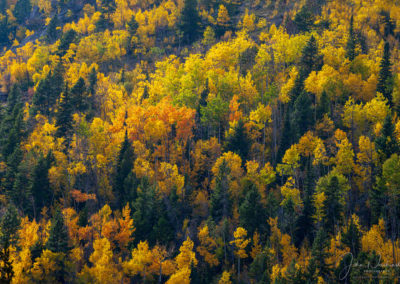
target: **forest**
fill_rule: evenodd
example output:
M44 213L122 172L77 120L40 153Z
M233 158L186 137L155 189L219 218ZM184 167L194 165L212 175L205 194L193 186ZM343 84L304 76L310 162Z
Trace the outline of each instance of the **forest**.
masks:
M355 283L398 283L400 279L400 0L0 0L0 283L164 283L168 284Z

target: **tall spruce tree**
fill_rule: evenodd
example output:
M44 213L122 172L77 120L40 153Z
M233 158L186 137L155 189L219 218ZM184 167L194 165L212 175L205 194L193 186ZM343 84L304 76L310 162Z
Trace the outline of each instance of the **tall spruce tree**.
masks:
M326 199L323 204L323 209L325 213L324 226L325 231L332 234L336 234L335 230L336 226L341 224L343 208L342 204L340 202L340 198L339 194L340 190L339 180L336 176L332 176L330 179L328 184L325 190Z
M128 137L127 131L126 130L124 140L121 146L120 151L118 157L117 164L115 172L114 185L113 191L119 202L119 206L116 207L121 207L125 205L124 204L130 200L126 200L127 194L130 193L126 191L130 189L125 190L125 182L129 175L132 171L134 159L134 153L132 145Z
M261 197L257 188L250 180L244 180L243 191L245 196L239 207L240 221L240 225L246 229L249 235L253 235L255 231L257 231L262 234L268 233L267 227L265 222L260 222L260 220L267 220L266 210L261 202Z
M215 187L212 192L211 196L210 205L210 211L211 215L216 223L223 219L228 217L231 210L231 203L230 199L229 192L228 176L230 172L230 169L227 164L225 160L224 160L219 167L217 176L216 177Z
M54 159L53 155L50 151L45 157L41 156L33 170L32 176L32 180L31 184L30 189L34 202L34 212L39 212L45 206L49 207L53 199L53 192L51 188L50 183L48 172L52 164Z
M185 0L184 2L184 6L181 13L180 24L180 29L183 33L184 41L189 44L191 43L198 38L200 27L199 28L200 18L197 8L197 0Z
M323 228L320 228L317 233L312 246L311 255L311 259L307 268L308 272L307 278L311 281L318 278L318 276L322 277L325 279L329 279L331 272L331 268L327 261L328 256L329 258L328 248L329 244L328 239L329 241L327 234Z
M13 14L16 18L18 23L21 24L25 23L30 14L32 6L31 5L30 0L18 0L15 5L13 12Z
M294 108L292 116L292 124L293 134L296 142L302 135L308 131L314 120L313 116L312 103L309 93L303 91L297 98L294 104Z
M244 162L247 160L251 145L251 140L248 136L245 128L243 120L240 119L237 124L234 128L234 130L233 134L227 137L225 147L227 151L231 151L237 154L241 157L242 161Z
M393 89L393 77L392 72L391 70L392 66L390 58L390 46L388 42L385 42L384 48L384 52L383 57L380 64L380 70L378 80L377 88L377 92L378 92L382 93L385 98L387 99L390 106L393 107L393 101L392 97Z
M354 18L352 14L350 21L349 35L346 46L346 57L351 61L353 61L357 54L356 53L356 37L354 31Z
M53 42L58 38L59 32L57 29L58 23L58 14L56 13L52 18L49 23L46 30L46 35L45 35L47 43L51 43Z
M14 273L12 262L10 254L10 247L12 246L16 247L19 236L18 238L18 230L20 226L20 220L17 213L16 209L11 203L7 208L5 213L2 217L0 221L0 283L11 283Z
M56 116L56 121L55 126L57 127L56 136L57 137L65 137L68 146L70 134L72 127L72 123L73 117L72 119L73 110L70 96L70 92L68 86L66 85L64 92L61 98L61 100Z
M51 223L48 240L47 239L46 248L53 252L58 253L66 253L69 251L68 240L69 240L68 229L65 223L63 215L59 208L55 210L53 218L51 219Z
M376 147L376 148L378 152L380 160L381 164L393 154L396 153L400 153L400 146L395 136L395 128L392 121L392 117L389 113L385 118L381 134L375 141Z

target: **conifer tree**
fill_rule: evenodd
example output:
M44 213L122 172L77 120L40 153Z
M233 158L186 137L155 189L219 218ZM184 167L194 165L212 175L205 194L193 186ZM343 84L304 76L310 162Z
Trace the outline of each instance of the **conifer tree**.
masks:
M74 29L70 29L70 30L63 34L61 37L59 47L58 45L59 55L61 56L65 55L69 48L71 43L74 42L75 39L77 35L76 31Z
M308 274L307 278L311 281L313 279L317 279L317 276L320 276L326 279L330 276L330 265L326 261L330 254L327 252L329 246L328 237L324 229L320 228L317 233L312 246L311 255L311 259L308 266L307 270Z
M132 15L132 16L129 22L128 23L128 30L131 36L134 36L136 33L139 26L138 22L136 20L135 15Z
M294 108L292 116L292 129L294 129L294 136L295 140L299 139L302 135L308 131L313 122L313 115L312 104L310 96L307 92L303 91L297 98L294 104Z
M30 0L18 0L15 5L13 12L13 13L17 20L19 24L23 24L29 16L32 7L31 6Z
M59 33L57 29L58 21L58 14L56 13L52 18L49 23L47 27L46 34L46 41L49 43L51 43L57 39Z
M183 33L184 41L189 44L196 40L199 34L199 25L200 19L197 8L197 0L185 0L184 2L184 6L181 13L180 25L180 29Z
M387 99L390 106L392 107L393 105L392 95L393 89L393 77L392 72L391 70L392 66L390 58L390 46L388 42L385 42L384 49L384 54L380 64L380 70L378 80L377 88L377 92L380 92Z
M266 210L261 202L261 197L256 186L250 181L246 180L244 186L243 192L245 192L245 196L239 207L240 221L240 225L248 231L249 235L253 235L255 231L257 231L262 234L267 233L267 228L263 222L259 222L259 220L267 220Z
M381 164L393 154L396 153L400 153L400 146L396 139L395 134L394 126L392 121L392 117L389 113L385 119L382 130L381 131L381 135L375 140L376 148L378 152L380 158Z
M240 119L237 123L237 124L234 128L234 133L226 139L226 151L230 151L235 153L239 155L244 163L247 160L251 145L251 140L248 136L245 128L243 120Z
M81 76L73 87L72 86L71 93L71 104L75 110L77 110L83 112L88 108L87 97L85 94L87 88L86 87L84 79Z
M346 50L346 57L351 61L353 61L357 54L356 53L356 39L354 31L354 18L352 14L350 21L349 36L347 41Z
M49 179L48 172L51 167L54 157L50 151L45 157L41 156L33 170L32 177L32 182L30 187L30 191L32 195L34 202L34 212L40 212L41 208L45 206L50 207L53 197L53 193L51 188Z
M324 228L327 233L335 234L335 227L341 223L343 208L342 204L340 202L340 198L339 194L340 190L339 180L336 176L332 176L325 191L326 199L324 202L323 206L325 214L324 224Z
M356 224L354 222L353 218L350 218L350 223L347 229L342 235L342 243L346 245L346 246L350 248L350 251L354 257L357 257L361 249L361 233L358 228Z
M5 213L2 217L0 221L0 277L0 283L11 283L14 274L12 262L10 258L10 246L17 246L18 236L18 231L20 224L20 220L17 213L16 209L11 203L7 208Z
M231 207L229 195L229 191L228 177L230 170L225 160L223 160L219 168L218 173L216 177L215 187L212 192L211 196L210 205L210 212L215 222L219 222L220 220L229 216L230 208Z
M72 120L73 120L72 116L73 112L71 100L70 96L70 92L68 88L68 86L66 86L63 94L61 98L61 100L56 117L56 121L55 126L57 127L56 136L57 137L64 137L66 138L67 146L69 142L69 140L70 132L72 128Z
M8 19L8 15L4 12L5 13L0 13L0 47L6 46L8 45L10 41L9 38L9 34Z
M58 253L66 253L69 251L68 240L69 240L68 231L67 227L66 227L63 215L59 207L55 212L53 217L51 220L51 225L48 239L46 244L46 248L53 252Z
M133 167L134 158L134 154L132 145L128 137L127 131L126 130L124 140L121 146L117 162L114 181L114 186L113 190L115 195L119 201L119 206L124 206L125 203L130 200L126 200L126 195L129 193L125 189L124 183L127 178L131 172ZM129 190L131 189L126 189Z

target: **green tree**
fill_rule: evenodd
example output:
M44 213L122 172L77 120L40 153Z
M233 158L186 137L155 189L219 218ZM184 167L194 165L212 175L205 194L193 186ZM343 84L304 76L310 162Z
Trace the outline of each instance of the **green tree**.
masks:
M69 48L71 43L73 43L76 38L77 34L75 30L71 29L70 30L63 34L61 37L59 47L58 45L59 55L61 56L65 55Z
M61 211L61 209L57 208L51 221L49 236L48 240L46 244L46 248L53 252L58 253L67 253L70 249L68 245L69 238L68 233L68 229L65 224L64 217Z
M57 137L65 137L66 139L67 145L69 145L69 141L70 133L72 129L72 123L73 117L72 119L73 110L70 96L70 92L67 85L66 85L63 95L62 95L58 110L56 114L56 121L55 126L57 127L56 136Z
M115 172L114 185L113 191L119 202L119 206L123 206L130 200L126 200L126 198L129 193L130 188L125 189L125 181L128 177L131 172L132 172L134 159L134 153L132 145L128 137L127 131L126 130L124 140L121 146L118 158Z
M395 136L395 129L393 124L391 115L389 114L388 114L385 119L381 133L381 135L375 140L376 148L378 152L380 158L381 164L393 154L396 153L400 153L400 146Z
M13 12L13 14L16 18L18 23L21 24L23 24L29 16L31 11L31 5L30 0L18 0L15 5Z
M71 104L75 110L83 112L88 109L87 95L85 94L87 89L86 86L84 79L81 76L73 87L72 86L71 93Z
M265 222L260 222L260 220L267 220L267 216L266 211L261 201L261 197L256 186L249 180L244 180L243 191L245 196L239 207L239 212L240 216L239 218L240 222L240 226L245 228L250 236L254 234L255 231L257 231L261 234L268 232L267 223Z
M356 37L354 31L354 18L352 14L350 21L349 35L346 46L346 57L351 61L353 61L357 54L356 53Z
M46 30L46 40L48 43L52 43L53 42L58 38L59 32L57 29L58 23L58 14L56 13L52 18L49 23Z
M210 207L210 212L213 219L216 223L223 219L228 217L231 210L231 203L229 193L229 187L228 176L230 172L230 168L228 167L227 163L224 159L219 167L218 173L216 177L215 186L211 194Z
M312 28L314 24L314 20L315 16L314 15L307 7L307 5L304 5L301 10L297 13L295 17L294 22L296 25L299 32L309 32Z
M323 204L323 209L325 213L324 223L324 227L325 231L335 235L335 228L341 223L342 217L343 207L340 201L340 186L339 181L337 176L331 176L328 184L324 191L326 198Z
M392 68L392 64L390 58L391 56L390 51L390 47L389 42L385 42L384 49L384 54L380 64L380 68L377 87L377 92L378 92L382 93L384 97L388 100L389 105L392 107L393 105L392 95L393 91L393 77L391 69Z
M36 165L33 170L32 176L32 180L31 184L30 189L34 202L34 212L40 212L40 209L45 206L49 207L53 199L53 195L54 193L51 188L49 179L48 172L53 162L54 158L50 151L46 156L47 157L40 156Z
M297 98L295 102L292 117L292 129L294 129L294 135L295 141L305 134L313 123L314 118L313 117L312 102L309 93L303 91Z
M348 226L347 230L345 230L342 234L342 243L347 246L354 257L357 257L359 252L361 251L361 233L358 228L354 221L352 217Z
M325 279L329 278L331 272L330 265L326 261L330 254L328 253L329 241L327 234L323 228L320 228L317 233L312 246L311 255L311 259L307 268L307 278L309 281L316 280L319 275ZM313 283L315 282L310 282Z
M197 0L185 0L184 2L184 6L181 13L180 20L180 30L182 31L184 39L185 42L190 44L191 43L198 38L199 32L199 27L200 17L198 13L197 6Z
M251 140L248 136L246 129L245 129L243 120L240 119L237 124L234 128L234 130L233 134L228 136L225 143L225 148L227 152L230 151L235 153L239 155L244 163L247 160L251 145Z
M18 231L20 224L20 220L17 213L16 209L11 203L7 208L5 212L0 221L0 261L1 259L0 268L0 283L11 283L14 274L13 270L12 261L10 258L10 246L16 246L18 239Z

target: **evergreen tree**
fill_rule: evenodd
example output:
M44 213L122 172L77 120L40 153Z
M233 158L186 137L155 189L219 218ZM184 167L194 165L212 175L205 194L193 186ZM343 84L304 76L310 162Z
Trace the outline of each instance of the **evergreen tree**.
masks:
M249 275L253 281L254 279L255 281L254 283L260 284L263 283L271 283L270 276L272 265L272 261L269 257L268 252L265 251L267 250L263 250L262 252L257 255L253 261L250 266Z
M295 228L295 235L294 242L296 247L300 247L305 239L311 244L313 242L314 222L314 218L313 218L315 211L315 207L314 207L311 194L306 192L304 200L304 205L301 215L296 219Z
M317 44L316 39L312 35L304 48L303 47L302 54L300 61L300 70L299 74L303 81L307 78L312 71L319 71L321 68L323 64L322 60L322 56L319 53Z
M325 90L324 90L321 95L320 101L318 105L317 106L317 119L322 119L324 115L325 114L329 114L330 110L330 101L327 94Z
M58 21L58 14L56 13L50 21L47 27L46 32L46 41L49 43L51 43L55 41L58 37L59 33L57 29Z
M9 38L9 34L8 19L8 15L5 13L0 13L0 47L6 46L8 45L10 41Z
M361 249L361 234L356 224L354 223L353 218L351 218L350 223L347 229L342 235L342 243L351 249L350 250L350 251L354 257L357 257Z
M52 201L53 197L53 192L51 188L49 179L48 172L51 167L54 158L51 152L49 152L46 157L41 156L38 161L36 166L34 167L32 175L32 182L30 188L30 190L34 200L35 212L40 212L40 209L45 206L49 207Z
M380 69L377 87L377 92L378 92L382 93L385 98L387 99L390 106L393 107L392 93L393 91L393 79L392 70L391 72L392 65L390 59L390 46L388 42L385 42L384 49L384 54L380 64Z
M292 107L288 104L286 111L285 111L283 127L281 133L279 148L277 153L277 157L276 162L281 161L286 151L291 145L294 137L290 121L290 116L292 111Z
M307 92L303 91L297 98L294 104L294 107L292 119L292 127L294 130L294 137L296 141L305 133L308 131L313 122L313 117L312 102L310 96Z
M129 193L125 191L124 182L131 172L133 168L134 157L134 153L132 145L128 137L127 131L126 130L124 140L121 146L118 158L115 172L114 185L113 190L117 200L119 201L119 207L124 206L130 200L126 200L126 195Z
M307 5L304 5L301 10L297 13L295 17L294 22L296 25L299 32L309 32L313 26L315 17L313 13L308 9Z
M26 21L30 14L32 6L31 8L31 5L30 0L17 0L13 11L13 15L16 17L17 21L19 24L23 24Z
M77 35L76 31L72 29L71 29L65 33L61 36L60 43L58 47L59 53L60 56L64 56L66 52L67 52L69 48L71 43L73 43Z
M312 246L311 255L311 259L308 266L308 275L307 279L311 280L318 278L315 276L320 276L325 279L329 278L330 274L330 265L326 261L329 256L328 249L329 244L328 240L329 240L327 235L324 229L320 228L316 235Z
M94 96L95 92L95 88L97 83L97 73L95 68L93 67L90 72L88 82L89 80L89 85L88 90L91 95Z
M245 128L243 120L240 119L237 124L234 128L234 132L233 135L227 137L225 147L226 151L231 151L237 154L241 157L242 161L244 162L247 160L251 145L251 140L248 136Z
M241 203L239 207L240 221L240 225L245 228L250 236L254 234L255 230L262 234L266 233L268 228L266 227L264 222L260 222L260 220L267 220L266 210L261 202L261 197L256 186L249 180L244 181L243 191L245 194L245 198Z
M43 114L44 115L49 115L50 113L50 106L54 104L56 98L55 97L51 90L51 73L49 73L45 78L39 81L37 88L32 100L32 113L33 115L39 112Z
M132 15L132 16L129 22L128 23L128 31L132 37L133 36L136 34L136 33L139 26L138 22L136 20L135 15Z
M340 202L340 198L339 194L340 190L339 180L336 176L332 176L326 189L325 188L325 193L326 199L323 204L323 208L325 213L324 224L324 228L327 233L335 234L335 227L341 223L343 208L342 204Z
M357 54L356 53L356 37L354 31L354 19L352 14L350 21L349 36L347 41L346 50L346 57L351 61L353 61Z
M380 158L381 164L393 154L396 153L400 153L400 146L398 142L397 141L395 134L395 129L393 124L391 115L389 114L388 114L385 119L381 133L381 135L375 140L376 148L378 152Z
M71 104L73 108L79 111L84 112L88 107L88 103L86 100L87 96L85 94L87 88L86 87L84 79L81 76L73 87L72 86L71 93Z
M72 117L73 111L68 86L66 86L65 89L63 96L62 95L61 100L56 117L56 121L55 126L57 127L56 136L57 137L65 137L68 146L69 142L70 132L72 128L72 122L73 118Z
M211 194L210 207L210 211L211 215L216 223L222 219L228 217L231 209L231 204L229 194L229 185L227 176L230 174L230 170L225 160L224 160L219 167L218 173L216 177L215 187Z
M199 32L199 27L200 17L198 13L197 6L197 0L185 0L184 2L184 6L181 13L180 25L180 29L183 33L184 41L190 44L191 43L198 38Z
M55 212L53 217L51 221L49 236L46 244L46 248L53 252L58 253L67 253L69 250L68 242L69 238L68 233L68 229L65 223L63 215L59 207Z
M14 274L12 262L10 258L10 246L17 246L18 236L18 231L20 224L20 220L17 213L16 209L13 205L9 205L5 213L2 217L0 221L0 270L0 283L11 283Z
M7 0L0 0L0 14L5 14L7 6Z

